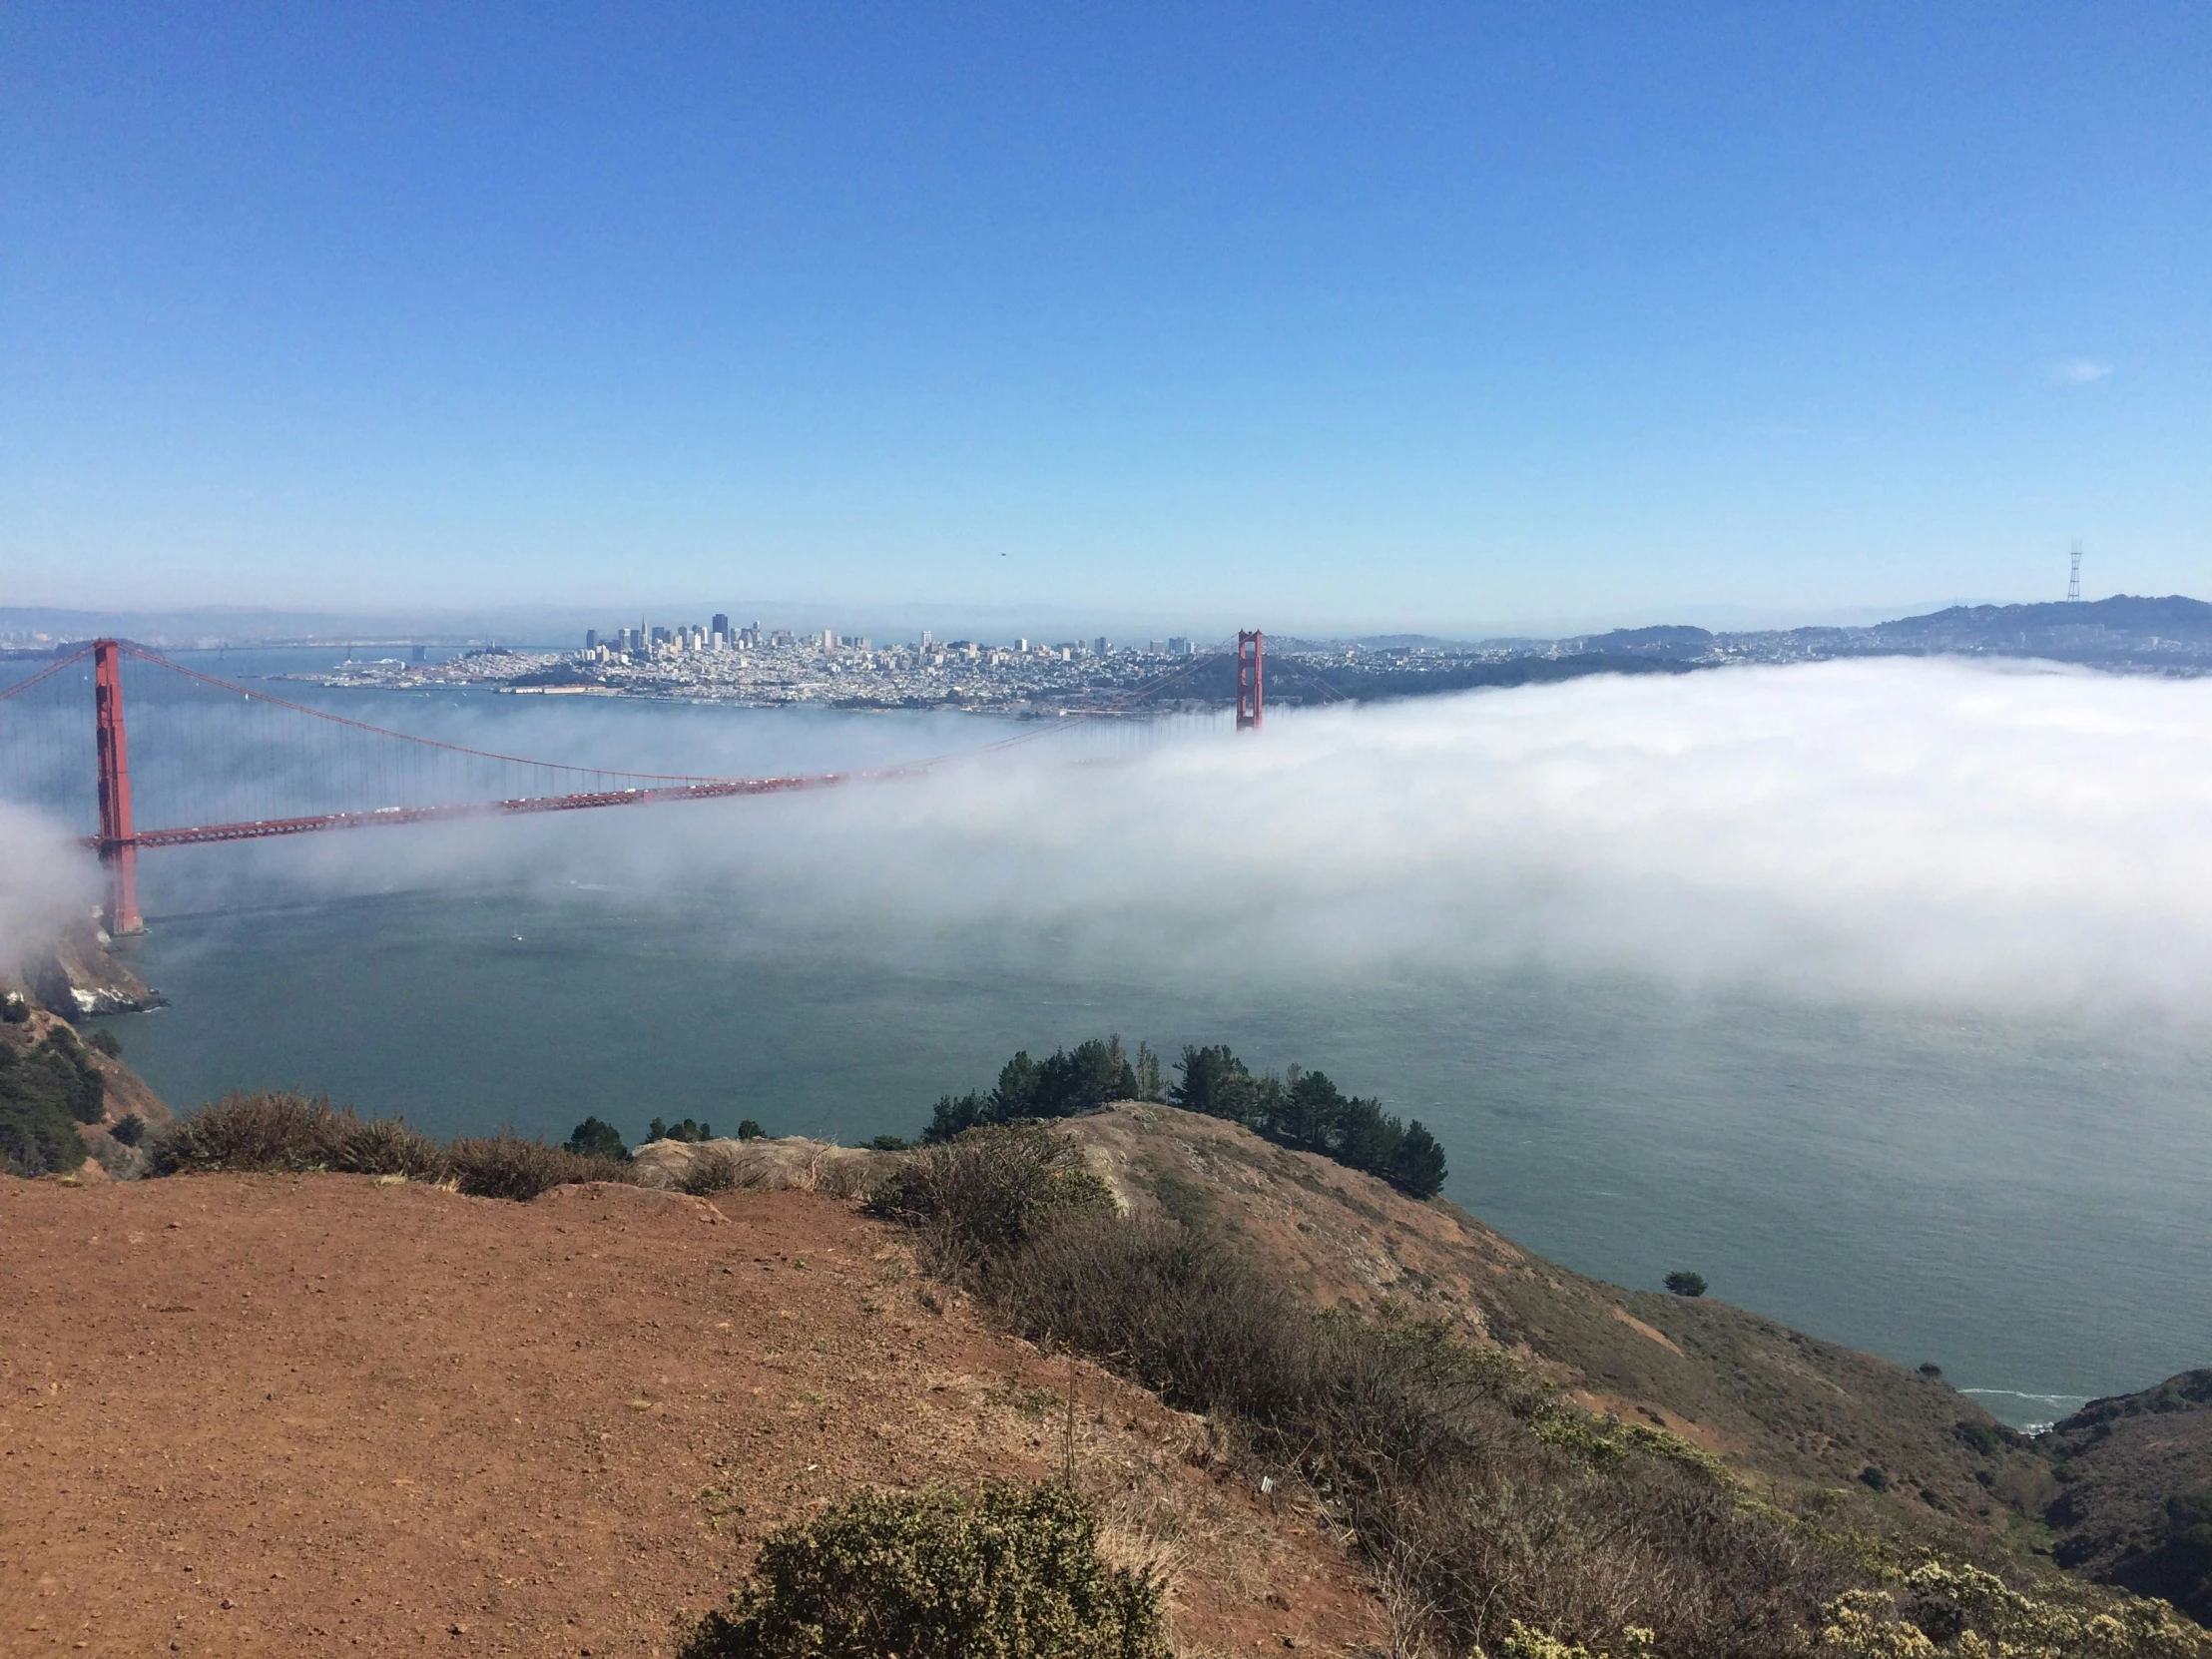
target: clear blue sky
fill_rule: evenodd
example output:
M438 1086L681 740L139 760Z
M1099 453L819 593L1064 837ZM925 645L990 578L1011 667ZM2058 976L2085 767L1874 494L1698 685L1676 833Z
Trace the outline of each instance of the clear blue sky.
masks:
M642 602L724 596L1093 607L1296 625L1491 626L1736 605L1811 613L1948 597L2057 598L2069 537L2088 541L2090 590L2212 592L2212 18L2203 4L732 6L12 4L0 11L0 604Z

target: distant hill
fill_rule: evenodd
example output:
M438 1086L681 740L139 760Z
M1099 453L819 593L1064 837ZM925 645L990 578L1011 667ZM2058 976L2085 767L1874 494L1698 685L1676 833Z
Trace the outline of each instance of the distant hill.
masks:
M1953 608L1856 630L1822 630L1838 636L1841 651L1864 654L1954 653L2039 657L2055 660L2147 666L2178 666L2212 658L2212 603L2176 595L2157 598L2117 595L2098 601Z

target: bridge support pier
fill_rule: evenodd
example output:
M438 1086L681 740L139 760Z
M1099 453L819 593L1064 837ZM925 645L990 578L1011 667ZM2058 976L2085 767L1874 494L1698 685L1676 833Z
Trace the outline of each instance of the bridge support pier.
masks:
M133 825L118 642L110 638L94 641L97 764L100 824L99 856L108 873L109 895L104 924L111 935L135 934L144 930L136 893L137 846Z
M1240 631L1238 636L1237 677L1238 693L1236 727L1237 731L1256 730L1262 727L1264 711L1264 634L1260 631Z

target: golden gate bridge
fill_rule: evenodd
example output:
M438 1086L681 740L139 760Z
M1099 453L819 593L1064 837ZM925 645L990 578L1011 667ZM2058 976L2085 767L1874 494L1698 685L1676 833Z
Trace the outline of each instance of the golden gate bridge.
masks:
M1125 715L1176 692L1219 664L1235 663L1235 730L1258 731L1265 711L1265 635L1252 630L1098 707L1013 737L932 759L865 769L733 777L613 769L528 759L378 726L219 678L127 640L96 638L0 691L0 795L69 817L90 807L81 841L98 853L108 878L103 923L112 935L142 931L136 867L140 851L341 830L787 794L923 773L946 762L1014 747L1105 717ZM1279 658L1335 700L1338 691L1294 658ZM162 811L152 828L141 823L147 784ZM208 758L226 753L253 757L243 765L217 766ZM88 711L92 750L89 768L83 745ZM91 708L68 711L89 687ZM135 687L126 716L126 669Z

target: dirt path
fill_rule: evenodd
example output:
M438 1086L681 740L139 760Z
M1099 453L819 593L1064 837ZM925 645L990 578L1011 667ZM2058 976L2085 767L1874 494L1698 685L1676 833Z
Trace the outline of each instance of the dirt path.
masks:
M722 1600L769 1528L854 1486L1041 1476L1061 1465L1068 1367L985 1331L959 1307L934 1312L892 1234L838 1202L801 1192L729 1194L715 1204L622 1188L568 1189L526 1207L346 1176L189 1178L81 1189L0 1179L0 1653L670 1653L679 1618ZM1198 1424L1086 1369L1077 1373L1079 1481L1108 1511L1116 1551L1164 1560L1177 1571L1172 1627L1183 1650L1346 1649L1376 1637L1375 1611L1351 1566L1308 1516L1270 1512L1246 1486L1194 1466Z

